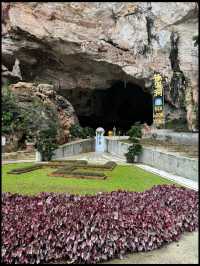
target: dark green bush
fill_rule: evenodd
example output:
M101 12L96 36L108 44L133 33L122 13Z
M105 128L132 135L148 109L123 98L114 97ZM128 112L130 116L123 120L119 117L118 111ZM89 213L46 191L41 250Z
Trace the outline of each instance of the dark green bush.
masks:
M84 127L84 128L77 124L73 125L72 125L69 130L70 132L70 136L71 134L72 138L77 138L84 139L88 137L93 137L95 136L95 132L93 128L88 127Z
M129 152L125 153L126 158L128 163L134 163L135 161L135 156L140 155L140 154L142 151L142 145L139 143L136 143L132 144L128 149L128 151Z
M87 127L85 127L81 130L83 130L83 134L84 138L90 137L94 137L95 135L95 130L93 128Z
M142 125L141 125L137 123L136 124L132 126L130 130L128 131L129 139L131 140L132 144L133 145L128 148L128 152L126 153L125 154L127 161L127 162L132 163L135 161L135 156L139 155L142 151L142 145L140 144L140 140L142 137Z
M87 166L83 166L82 168L87 169L93 169L106 170L104 171L109 170L113 170L116 166L117 164L114 162L110 161L102 165L98 164L88 164Z
M56 109L48 104L44 104L41 100L36 97L32 99L29 104L25 105L22 104L17 97L17 96L10 91L9 87L4 86L2 89L2 128L3 134L7 134L10 135L15 134L15 136L17 132L23 132L23 141L27 140L35 143L37 149L42 153L42 157L44 161L51 159L54 149L57 148L57 138L56 140L57 133L60 127ZM20 139L18 145L18 147L20 143Z
M39 131L37 135L36 136L36 142L35 146L37 150L41 153L42 159L42 161L50 161L54 153L54 151L58 146L58 144L56 142L57 129L54 127L50 128L49 128Z
M10 90L8 86L4 86L2 89L2 102L1 100L2 108L2 133L10 135L15 133L15 135L17 131L22 131L26 132L27 125L26 114L27 113L23 113L21 107L17 104L17 100L15 96Z
M71 126L69 130L70 134L71 134L72 138L81 138L82 134L82 127L77 124L75 124Z
M128 132L129 138L129 139L134 142L135 142L135 139L140 139L142 136L142 126L139 124L135 124L135 126L134 124Z

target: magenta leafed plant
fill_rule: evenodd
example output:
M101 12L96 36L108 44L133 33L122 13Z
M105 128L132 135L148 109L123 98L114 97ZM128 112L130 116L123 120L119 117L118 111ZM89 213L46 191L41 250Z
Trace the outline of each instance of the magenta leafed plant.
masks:
M120 191L109 193L103 193L93 196L79 196L49 193L43 193L38 196L26 196L14 195L6 193L2 193L2 262L7 263L44 263L58 261L63 261L69 263L95 263L117 257L122 257L126 252L148 251L158 248L167 243L178 240L184 231L194 231L198 226L198 193L189 189L180 188L173 186L161 185L163 186L156 186L149 190L144 192L130 192Z

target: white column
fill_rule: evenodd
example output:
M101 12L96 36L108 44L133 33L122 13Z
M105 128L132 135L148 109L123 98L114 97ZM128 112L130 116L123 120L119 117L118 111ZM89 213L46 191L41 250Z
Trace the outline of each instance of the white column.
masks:
M42 161L42 157L40 152L36 150L36 162L41 162Z

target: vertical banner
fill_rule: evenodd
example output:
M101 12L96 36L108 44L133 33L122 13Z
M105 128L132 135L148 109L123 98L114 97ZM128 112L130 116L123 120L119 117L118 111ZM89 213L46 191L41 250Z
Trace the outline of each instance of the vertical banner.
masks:
M162 76L159 74L155 74L153 78L154 82L153 89L153 121L156 126L164 125L164 96L163 91Z

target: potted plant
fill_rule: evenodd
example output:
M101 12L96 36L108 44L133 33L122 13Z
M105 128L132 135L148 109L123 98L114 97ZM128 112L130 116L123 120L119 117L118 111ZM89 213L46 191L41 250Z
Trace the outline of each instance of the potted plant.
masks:
M142 151L142 145L138 142L139 143L134 143L128 148L128 152L126 153L125 154L126 158L128 163L134 163L136 158L136 156L140 155L140 154Z
M128 130L129 140L131 140L132 144L128 149L128 151L125 155L128 163L134 163L136 160L136 156L140 155L140 154L142 151L142 145L140 144L140 140L142 136L142 127L141 125L137 123L138 124L133 125L129 131Z

